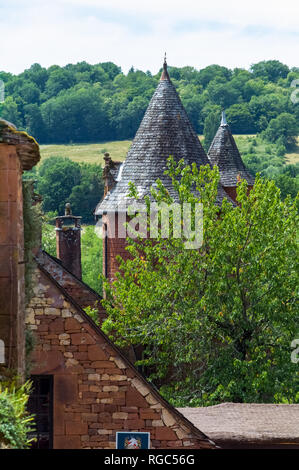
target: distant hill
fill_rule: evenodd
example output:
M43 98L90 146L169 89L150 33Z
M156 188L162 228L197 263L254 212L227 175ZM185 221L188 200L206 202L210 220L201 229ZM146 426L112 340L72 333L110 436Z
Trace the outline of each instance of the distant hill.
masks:
M133 138L159 80L160 72L155 75L132 68L127 74L122 73L121 68L111 62L90 65L86 61L61 67L54 65L46 69L36 63L19 75L4 72L0 72L0 79L5 83L5 101L0 106L0 116L12 122L30 133L42 144L67 144L72 143L128 140ZM272 119L286 112L292 114L299 121L299 106L292 103L290 96L294 89L291 85L294 79L299 78L299 68L292 69L276 60L260 62L251 66L250 70L240 69L233 70L217 65L212 65L200 70L187 66L180 68L169 66L169 74L180 95L193 126L199 134L203 133L205 124L211 115L220 115L221 108L225 108L232 131L236 134L253 134L265 130Z

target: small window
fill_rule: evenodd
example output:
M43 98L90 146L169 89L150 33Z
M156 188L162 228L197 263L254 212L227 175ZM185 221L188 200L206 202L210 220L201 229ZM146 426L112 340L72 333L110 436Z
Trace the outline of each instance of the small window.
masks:
M34 432L30 433L29 437L34 437L37 439L31 444L31 448L42 449L49 449L53 448L53 375L34 375L30 377L33 383L32 390L28 403L28 411L34 415L35 428Z

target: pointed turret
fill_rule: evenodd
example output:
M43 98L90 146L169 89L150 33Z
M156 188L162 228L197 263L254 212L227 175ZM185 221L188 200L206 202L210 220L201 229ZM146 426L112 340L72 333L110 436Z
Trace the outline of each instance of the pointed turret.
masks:
M187 166L195 162L197 166L209 164L208 159L195 131L192 126L175 88L168 74L166 58L165 57L161 78L156 89L130 148L123 166L121 178L107 194L96 210L96 215L106 211L113 211L117 209L117 203L126 201L129 190L128 183L134 181L141 199L150 193L151 187L159 177L167 189L175 197L170 178L163 175L167 167L167 160L171 154L177 162L183 158Z
M208 153L208 157L212 165L216 165L219 167L220 179L222 185L229 196L235 200L236 196L236 187L239 180L245 178L250 188L254 185L254 178L245 167L229 126L227 122L225 113L223 110L220 126L213 140Z

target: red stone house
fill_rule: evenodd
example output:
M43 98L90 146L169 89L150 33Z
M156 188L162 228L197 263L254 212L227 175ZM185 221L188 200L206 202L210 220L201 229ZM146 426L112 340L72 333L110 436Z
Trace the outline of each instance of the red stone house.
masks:
M138 372L120 351L109 340L90 318L45 267L39 264L35 274L35 293L27 310L27 323L37 335L38 343L34 352L32 373L38 386L41 379L45 379L43 385L48 396L48 404L47 413L48 427L43 428L43 423L38 423L39 446L49 446L55 448L115 448L115 431L143 431L150 432L151 448L213 448L214 444L182 415L165 401L158 393ZM37 410L44 404L41 397L35 397L40 403L35 404Z

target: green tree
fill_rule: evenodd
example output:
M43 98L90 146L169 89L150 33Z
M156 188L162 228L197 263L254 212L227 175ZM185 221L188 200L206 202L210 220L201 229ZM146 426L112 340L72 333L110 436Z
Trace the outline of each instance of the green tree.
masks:
M68 158L56 157L50 157L42 161L41 165L29 176L37 180L36 187L37 191L42 197L43 202L42 205L44 212L54 211L63 215L66 202L70 202L72 207L72 211L74 215L82 216L83 223L89 223L94 220L93 211L101 198L104 190L102 176L102 169L100 165L74 162Z
M80 183L81 177L81 172L79 163L74 162L68 158L54 157L50 157L42 162L38 170L37 191L43 198L43 209L45 212L52 211L58 211L59 214L63 214L65 205L72 191L73 187Z
M290 70L287 65L283 64L277 60L269 60L267 61L262 61L256 64L253 64L250 69L254 77L262 78L273 82L279 81L277 80L281 78L286 78Z
M209 113L205 119L204 124L204 142L203 142L205 150L208 151L211 144L219 127L220 123L220 119L221 113L220 114L220 109L218 106L218 109Z
M88 226L84 226L82 235L81 239L82 265L82 277L83 281L101 295L102 293L102 282L101 275L103 270L102 249L102 241L99 237L97 227L92 225Z
M208 85L207 89L211 102L215 104L219 105L224 108L230 107L233 103L239 102L241 98L241 92L234 87L231 82L225 83L218 79L214 79Z
M263 133L264 137L271 142L275 142L279 139L282 144L287 148L292 148L296 141L296 138L299 132L299 126L297 122L295 117L289 113L282 113L276 118L271 120L267 128Z
M255 125L247 103L241 103L239 104L234 104L228 108L226 112L228 121L230 125L232 132L236 134L248 134L253 133L257 130Z
M29 104L24 107L25 117L25 121L26 129L30 135L33 135L37 141L42 141L46 138L45 132L45 128L43 120L41 113L40 108L36 103L32 104Z
M102 175L102 170L101 165L80 163L81 176L80 183L72 188L70 195L68 199L72 207L73 213L77 214L82 216L85 223L90 223L94 221L94 217L93 212L102 197L104 190Z
M57 95L61 91L72 87L76 83L72 74L69 70L58 67L53 69L50 74L45 86L45 90L49 98Z
M22 125L22 121L20 112L19 112L17 103L15 102L11 96L8 96L2 105L1 116L4 119L12 123L17 127L21 127Z
M167 174L173 178L173 186L179 195L180 202L202 202L204 234L202 247L198 250L185 249L184 238L162 238L162 234L155 240L128 240L129 261L121 261L119 273L115 282L105 284L107 298L104 302L108 316L103 328L121 345L142 345L144 351L142 363L150 369L152 378L165 396L177 405L210 405L225 401L238 402L299 402L297 365L290 361L290 343L298 335L298 307L296 300L299 271L296 240L298 217L295 205L288 198L283 202L274 183L258 177L249 195L244 181L239 184L237 190L238 205L233 206L224 198L220 212L215 203L219 176L217 169L176 166L172 160ZM159 181L152 197L158 202L172 203L172 199ZM198 191L198 197L191 190L195 185Z

